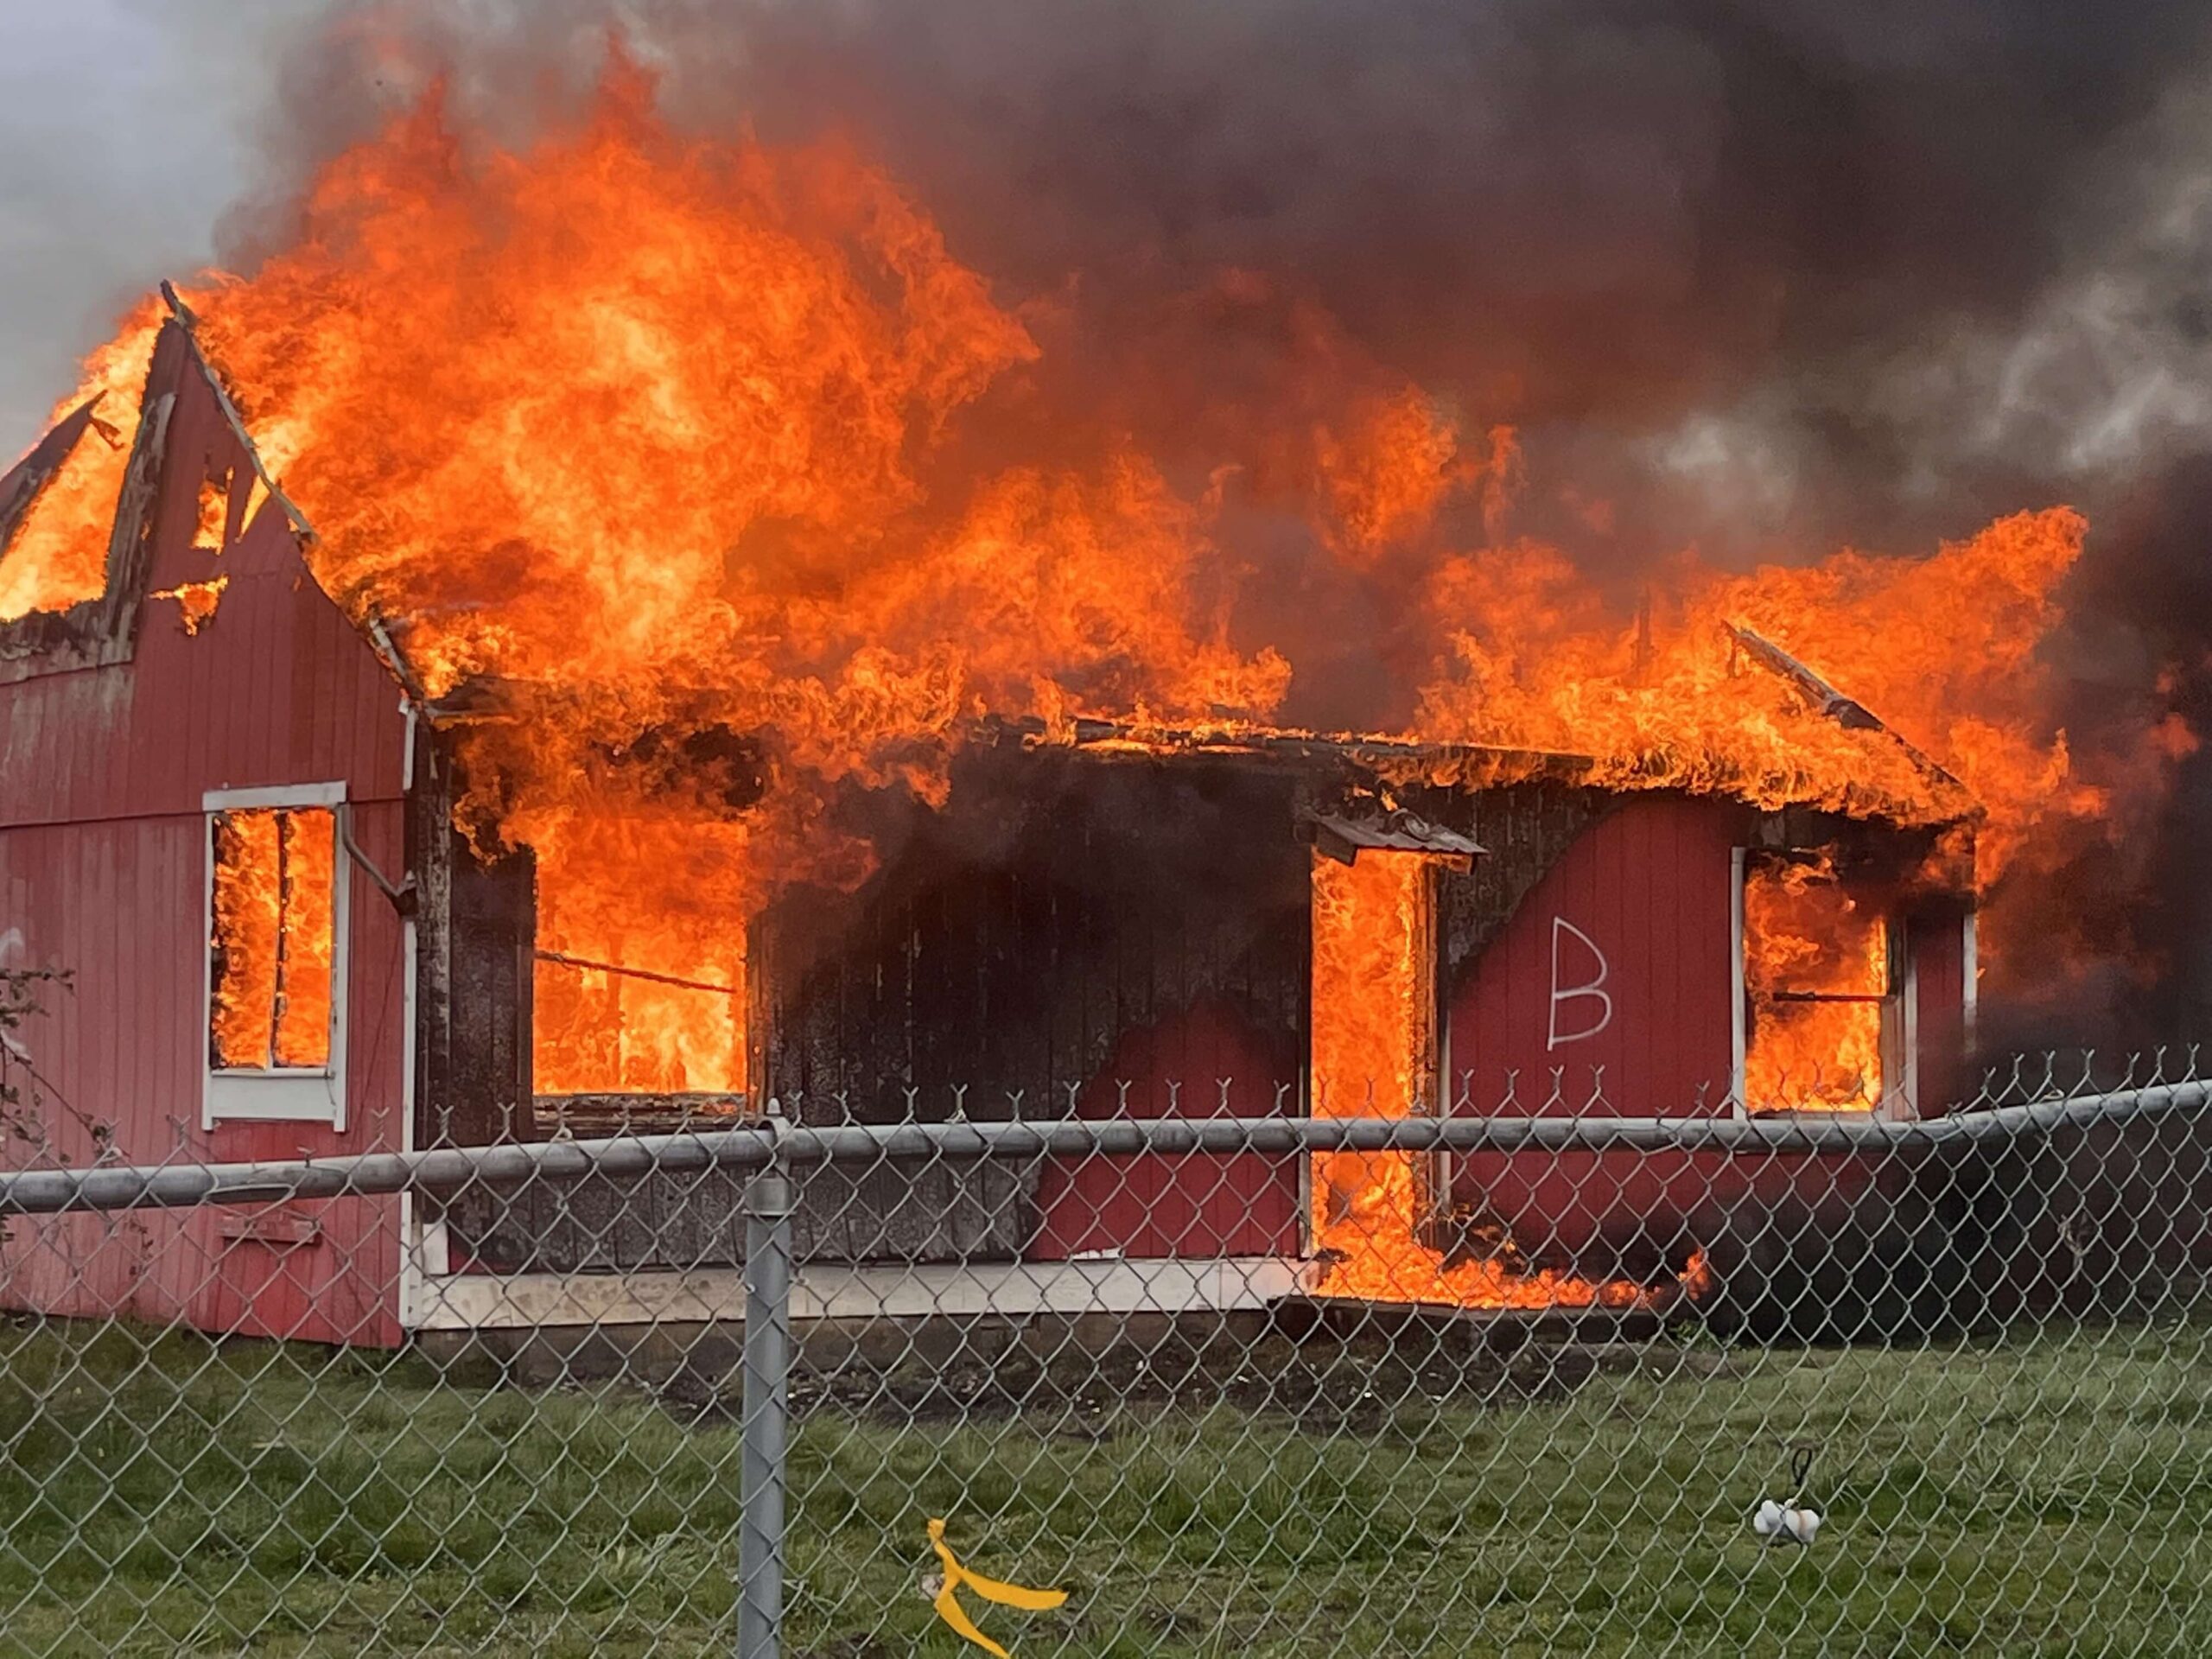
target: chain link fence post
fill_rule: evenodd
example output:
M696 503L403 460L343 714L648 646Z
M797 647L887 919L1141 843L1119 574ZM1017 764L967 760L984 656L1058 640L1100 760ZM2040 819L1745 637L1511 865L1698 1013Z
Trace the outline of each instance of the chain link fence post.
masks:
M741 1523L738 1607L738 1659L779 1659L785 1554L788 1383L791 1336L790 1297L793 1269L792 1189L788 1172L779 1157L750 1178L746 1189L747 1248L743 1271L745 1305L742 1344L742 1414L740 1479Z

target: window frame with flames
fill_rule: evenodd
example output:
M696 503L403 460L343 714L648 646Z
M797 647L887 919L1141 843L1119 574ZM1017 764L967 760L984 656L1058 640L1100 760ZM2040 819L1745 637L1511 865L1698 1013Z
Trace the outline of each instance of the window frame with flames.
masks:
M203 1074L201 1128L210 1128L225 1121L300 1122L324 1124L341 1132L346 1126L347 1005L349 976L351 868L338 824L347 798L343 781L208 791L202 795L204 870L201 927L203 974L200 1003ZM321 1065L235 1066L219 1063L215 1039L217 928L215 902L219 862L219 829L225 813L310 810L328 813L332 837L330 1008L327 1057Z
M1812 1001L1878 1000L1880 1012L1878 1091L1870 1109L1820 1104L1751 1106L1749 1097L1752 994L1746 960L1748 933L1746 889L1756 861L1783 861L1798 849L1739 846L1732 849L1731 895L1732 1076L1729 1103L1737 1119L1802 1117L1864 1121L1909 1121L1918 1116L1918 977L1909 917L1891 906L1880 913L1886 957L1884 988L1878 999L1855 995L1804 994Z

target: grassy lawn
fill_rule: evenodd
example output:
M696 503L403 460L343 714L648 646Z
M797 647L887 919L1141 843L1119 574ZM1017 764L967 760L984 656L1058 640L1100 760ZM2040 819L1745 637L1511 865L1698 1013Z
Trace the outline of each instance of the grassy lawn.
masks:
M797 1434L790 1653L852 1659L976 1652L935 1624L920 1590L928 1515L950 1516L953 1542L979 1571L1073 1592L1058 1612L972 1608L1019 1655L1294 1656L1413 1654L2189 1654L2212 1652L2212 1379L2205 1326L2189 1325L1915 1350L1726 1354L1663 1342L1616 1352L1567 1389L1463 1390L1440 1399L1391 1385L1349 1412L1269 1411L1198 1396L1128 1408L1103 1401L977 1421L912 1421L819 1402ZM101 1327L0 1332L1 1649L19 1653L251 1649L264 1654L728 1652L737 1512L737 1433L728 1417L615 1388L536 1390L440 1376L424 1363ZM1830 1521L1810 1553L1763 1549L1745 1522L1761 1495L1784 1495L1790 1445L1818 1446L1811 1488Z

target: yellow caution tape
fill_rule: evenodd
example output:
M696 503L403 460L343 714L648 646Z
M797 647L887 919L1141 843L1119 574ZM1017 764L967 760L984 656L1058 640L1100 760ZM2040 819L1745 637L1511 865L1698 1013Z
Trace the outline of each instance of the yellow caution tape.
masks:
M944 1541L945 1521L932 1517L926 1522L929 1538L944 1567L944 1583L932 1600L936 1612L958 1635L1002 1659L1010 1659L1006 1649L981 1632L956 1599L956 1592L964 1586L988 1601L1039 1611L1058 1607L1067 1599L1065 1591L1034 1589L988 1578L963 1567Z

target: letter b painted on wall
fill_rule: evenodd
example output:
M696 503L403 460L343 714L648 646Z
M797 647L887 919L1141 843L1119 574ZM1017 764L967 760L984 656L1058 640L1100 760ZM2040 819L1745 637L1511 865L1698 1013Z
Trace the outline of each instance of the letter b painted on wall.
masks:
M1599 1035L1611 1025L1614 1012L1612 999L1605 988L1611 967L1603 951L1590 936L1560 916L1552 919L1547 1052Z

